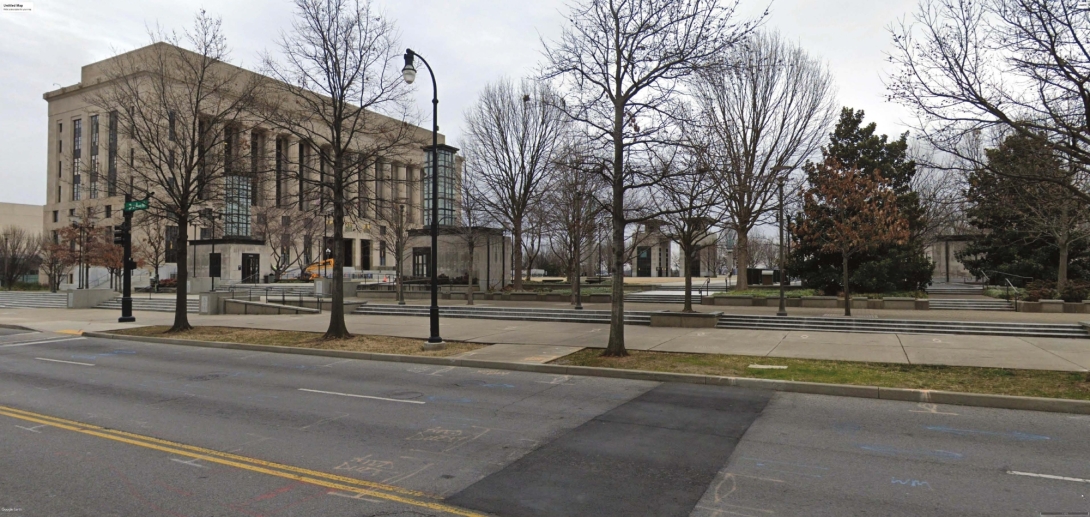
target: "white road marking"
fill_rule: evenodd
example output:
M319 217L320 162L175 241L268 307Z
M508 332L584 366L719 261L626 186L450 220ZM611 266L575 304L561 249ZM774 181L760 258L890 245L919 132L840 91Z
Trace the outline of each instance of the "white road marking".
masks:
M203 465L196 464L195 462L200 460L196 458L188 460L184 460L173 458L171 458L171 461L195 467L202 468L210 468Z
M747 367L753 369L787 369L789 366L781 365L768 365L752 364Z
M16 425L15 427L26 430L31 432L38 433L42 433L36 429L38 429L42 427L45 427L44 423L43 425L33 426L35 427L29 427L31 428Z
M24 346L37 344L52 343L68 341L87 339L83 337L72 337L70 338L65 338L45 340L19 343L14 344L0 345L0 348L4 348Z
M299 391L303 391L315 393L326 394L350 397L362 398L395 402L417 404L425 404L425 401L405 400L388 398L373 396L354 394L318 390L299 388Z
M1048 479L1066 481L1086 483L1090 483L1090 479L1086 479L1053 475L1012 471L1007 471L1008 474L1015 475Z
M95 366L95 364L79 362L61 360L51 359L45 358L35 357L36 360L40 360L45 361L62 363L86 366Z

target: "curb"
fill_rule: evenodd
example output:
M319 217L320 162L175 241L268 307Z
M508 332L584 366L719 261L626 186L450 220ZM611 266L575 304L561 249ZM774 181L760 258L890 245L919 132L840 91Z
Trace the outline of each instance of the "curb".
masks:
M87 337L211 348L282 353L378 361L495 369L564 375L573 375L659 382L671 382L740 387L797 393L992 408L1081 414L1090 414L1090 401L971 393L807 382L621 369L529 363L511 363L451 357L435 357L277 346L121 335L102 332L84 332L82 336Z
M8 324L4 324L0 323L0 328L10 329L15 330L21 330L33 332L37 332L36 330L28 327L18 325Z

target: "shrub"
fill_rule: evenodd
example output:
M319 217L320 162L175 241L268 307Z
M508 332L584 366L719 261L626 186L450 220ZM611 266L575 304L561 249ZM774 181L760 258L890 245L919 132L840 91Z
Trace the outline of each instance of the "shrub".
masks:
M1036 302L1042 299L1054 299L1056 296L1055 283L1047 280L1037 280L1027 283L1025 290L1025 301L1032 302Z
M1090 294L1090 282L1069 280L1060 294L1060 297L1066 302L1081 302L1087 299L1088 294Z

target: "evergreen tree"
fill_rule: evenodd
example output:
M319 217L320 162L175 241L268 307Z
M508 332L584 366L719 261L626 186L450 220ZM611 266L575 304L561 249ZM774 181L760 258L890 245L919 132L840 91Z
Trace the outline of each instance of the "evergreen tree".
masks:
M998 283L1008 279L1016 286L1022 286L1028 278L1053 281L1059 277L1059 266L1063 262L1067 265L1066 277L1076 280L1090 280L1090 252L1085 238L1065 236L1069 241L1067 260L1061 260L1061 250L1054 231L1046 231L1051 227L1069 233L1084 225L1086 216L1073 220L1060 215L1064 194L1048 184L1018 179L1054 176L1064 165L1046 143L1039 139L1017 134L1007 137L997 148L986 150L988 165L971 173L967 193L969 223L981 231L957 256L973 274L979 277L986 275Z
M891 189L896 195L898 212L908 226L909 238L899 243L880 245L869 251L854 255L849 262L851 291L859 292L919 291L930 283L934 266L924 253L923 232L925 228L924 213L917 193L912 190L911 183L916 173L916 163L908 158L907 132L891 142L886 135L876 135L876 123L863 124L864 111L844 107L827 146L822 148L824 160L832 159L848 168L855 168L868 173L877 171L884 187ZM843 290L841 256L823 251L806 232L829 232L829 222L805 221L805 214L801 214L793 232L794 241L788 267L789 274L801 279L805 285L831 294ZM810 185L821 183L820 175L828 173L828 169L810 162L805 168Z

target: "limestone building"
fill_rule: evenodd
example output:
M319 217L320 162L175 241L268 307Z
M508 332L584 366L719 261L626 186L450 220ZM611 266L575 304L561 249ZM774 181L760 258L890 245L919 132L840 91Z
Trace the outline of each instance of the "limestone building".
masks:
M333 232L328 207L304 186L304 175L324 174L329 166L325 149L259 122L224 127L224 156L242 165L234 175L225 175L224 196L209 200L200 217L191 218L189 227L179 228L163 221L133 233L134 247L161 248L162 265L133 273L137 287L154 277L164 280L174 277L180 267L188 267L191 291L197 292L228 283L265 281L270 277L292 278L327 256ZM109 232L122 221L124 194L131 182L139 153L119 129L118 112L102 112L92 98L115 81L108 72L119 60L162 51L185 52L162 42L81 67L81 82L43 94L48 107L47 203L44 208L44 233L57 239L57 230L76 223L93 231ZM395 270L395 260L381 243L388 224L381 216L379 206L404 206L404 223L411 228L422 228L430 198L426 150L417 144L390 158L360 165L366 168L352 188L368 201L352 211L344 226L345 272L353 278L374 279ZM440 171L450 169L453 179L440 175L440 207L444 221L453 221L461 159L452 153L457 149L439 146L452 151L447 155L440 151ZM186 264L179 264L175 241L180 231L185 234L190 247ZM414 140L430 142L430 129L411 127ZM102 272L91 274L87 284L94 286ZM243 70L243 76L272 80Z

